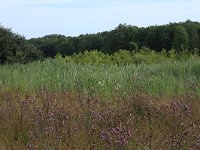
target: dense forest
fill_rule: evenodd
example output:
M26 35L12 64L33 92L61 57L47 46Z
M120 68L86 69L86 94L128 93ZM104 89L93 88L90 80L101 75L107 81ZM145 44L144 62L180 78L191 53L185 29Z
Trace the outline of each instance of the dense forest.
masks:
M88 34L82 35L75 37L54 34L45 36L40 38L34 38L27 40L23 37L19 35L15 34L9 29L0 26L0 63L19 62L27 62L44 57L54 57L58 53L65 55L70 55L76 53L83 52L86 50L90 51L93 50L97 50L107 54L112 54L117 51L121 49L131 51L139 51L144 46L154 50L160 52L164 49L167 51L174 49L176 53L184 51L190 52L199 51L200 47L200 23L187 20L186 22L174 23L170 23L166 25L157 26L141 27L123 24L118 25L114 30L96 33L97 34Z
M32 43L44 52L45 56L53 57L56 53L61 52L59 53L69 55L75 53L82 52L85 50L92 50L96 49L109 54L113 53L121 49L131 50L130 51L139 49L143 46L146 46L157 51L161 51L164 47L167 51L173 48L179 51L188 50L192 50L196 48L200 48L200 23L194 22L188 20L188 21L180 23L171 23L167 25L157 26L152 26L145 28L141 28L134 26L123 24L121 24L113 30L108 32L103 32L95 34L91 34L81 35L77 37L73 37L61 35L50 35L40 38L36 38L29 40Z

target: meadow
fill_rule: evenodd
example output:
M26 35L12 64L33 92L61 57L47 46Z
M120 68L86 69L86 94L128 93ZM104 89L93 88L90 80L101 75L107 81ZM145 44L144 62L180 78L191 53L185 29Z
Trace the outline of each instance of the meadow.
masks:
M5 89L16 90L27 92L38 92L42 90L55 92L64 91L77 92L97 96L117 96L128 95L136 92L150 95L167 97L172 96L182 95L190 91L194 92L197 95L200 91L200 86L199 82L200 72L200 60L195 57L185 61L175 61L171 60L152 65L144 64L137 65L133 64L129 65L109 65L103 64L99 65L85 64L65 62L61 60L53 60L49 59L43 62L39 61L24 65L19 64L9 65L5 65L1 67L0 78L0 86Z
M37 61L26 64L9 64L0 66L0 142L0 149L29 149L33 150L40 149L125 149L144 149L153 150L159 149L166 150L170 149L175 150L196 150L200 148L200 99L199 95L200 91L200 61L199 56L191 55L182 59L177 59L173 56L164 56L160 54L154 54L150 55L142 54L138 55L134 54L134 62L128 57L126 52L122 52L111 57L109 61L105 61L105 56L95 60L86 51L88 57L83 57L79 54L69 57L62 58L61 56L57 55L56 59L47 59L44 61ZM127 57L121 57L122 53Z

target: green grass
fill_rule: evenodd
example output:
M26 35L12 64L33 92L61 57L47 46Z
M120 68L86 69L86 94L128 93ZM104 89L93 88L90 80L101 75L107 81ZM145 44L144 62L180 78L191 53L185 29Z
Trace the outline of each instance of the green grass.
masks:
M64 91L81 92L98 96L126 95L131 93L136 92L159 96L171 96L180 95L192 91L198 94L200 90L200 59L193 57L188 60L182 61L169 60L159 64L154 64L148 65L144 64L136 65L124 65L120 66L110 65L97 65L87 64L67 63L61 60L56 60L50 59L43 62L35 62L23 65L21 64L8 65L0 66L0 88L4 89L17 90L25 92L37 92L42 90L55 92L60 91Z

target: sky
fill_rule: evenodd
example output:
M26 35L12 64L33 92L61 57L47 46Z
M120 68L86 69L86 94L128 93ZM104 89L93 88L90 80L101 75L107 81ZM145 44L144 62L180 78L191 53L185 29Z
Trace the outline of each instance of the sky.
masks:
M103 32L104 31L109 31L117 27L120 23L124 24L133 25L141 27L145 27L153 25L160 25L167 24L171 22L179 22L186 21L187 19L200 22L200 0L0 0L0 25L12 29L12 31L26 37L27 39L35 37L40 37L51 34L60 34L68 36L77 36L82 34Z

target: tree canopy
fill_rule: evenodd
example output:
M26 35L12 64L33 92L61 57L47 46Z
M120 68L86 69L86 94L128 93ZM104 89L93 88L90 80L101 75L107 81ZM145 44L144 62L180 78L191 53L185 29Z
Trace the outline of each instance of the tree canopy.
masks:
M0 64L11 63L15 63L17 62L24 63L32 61L42 57L42 52L38 49L32 44L25 39L24 37L14 33L11 30L4 27L0 26Z
M167 24L167 25L143 27L139 27L123 24L121 24L113 30L110 31L100 32L96 34L90 34L82 35L75 37L66 36L62 35L51 35L45 36L41 38L34 38L29 40L29 42L34 44L38 48L42 50L47 57L52 57L56 55L56 53L60 53L64 55L70 55L74 53L82 52L85 50L91 51L96 49L104 53L112 54L116 52L121 49L125 49L131 51L139 49L144 46L148 47L160 53L164 49L168 51L175 48L175 52L180 52L184 50L191 51L196 48L196 49L200 49L200 22L194 22L187 20L186 22L174 23Z
M74 37L56 34L48 35L38 38L34 38L27 40L23 36L13 33L10 29L0 26L0 63L2 64L6 63L19 62L25 63L30 61L39 59L43 57L55 57L59 53L63 55L71 55L75 53L77 54L81 52L82 53L86 50L88 51L97 50L106 54L113 54L121 49L132 51L138 51L143 47L147 47L157 52L161 52L163 49L167 52L173 49L177 53L184 51L196 53L200 54L200 23L187 20L188 21L177 23L170 23L166 25L144 27L140 27L124 24L120 24L114 29L110 31L101 32L94 34L87 34Z

